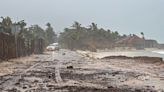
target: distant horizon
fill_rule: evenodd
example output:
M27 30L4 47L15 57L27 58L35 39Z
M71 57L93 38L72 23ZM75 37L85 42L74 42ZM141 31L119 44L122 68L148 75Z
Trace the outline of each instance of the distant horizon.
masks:
M99 27L101 27L105 29L109 29L112 31L117 31L122 34L136 34L140 36L140 32L144 32L145 36L146 37L144 38L157 40L160 43L164 43L164 36L163 38L164 32L164 17L163 19L164 13L164 0L130 0L124 0L126 1L118 0L103 0L99 1L91 0L57 0L30 0L26 1L22 0L1 0L0 7L0 16L4 16L4 17L8 16L12 18L12 21L16 21L25 20L28 24L28 26L35 24L37 24L44 28L47 22L51 23L54 29L54 31L58 33L64 30L65 27L69 27L74 23L72 22L77 21L86 27L92 23L92 22L96 23Z

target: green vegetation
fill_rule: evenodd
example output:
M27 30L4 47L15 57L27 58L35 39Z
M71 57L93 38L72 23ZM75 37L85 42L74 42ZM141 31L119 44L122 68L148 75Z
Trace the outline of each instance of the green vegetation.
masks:
M64 48L75 50L78 49L86 50L90 50L95 51L97 49L107 48L111 48L115 42L127 36L125 35L121 35L116 31L106 30L102 28L98 28L97 24L93 23L90 24L88 28L84 27L83 28L79 22L74 22L74 23L70 28L66 28L65 27L64 32L61 33L59 37L59 44Z
M0 18L2 18L2 22L0 22L0 32L5 32L11 34L11 28L12 22L10 18L11 17L4 17L6 18L2 17Z
M10 18L11 17L0 17L2 18L2 22L0 22L0 31L9 35L15 35L19 40L19 38L24 39L26 45L32 45L28 43L38 39L43 39L45 44L44 47L50 44L55 42L59 42L60 46L63 48L74 50L79 49L83 50L87 50L96 51L96 49L99 49L112 48L117 45L115 43L127 37L125 34L121 35L116 31L112 31L108 29L107 30L103 28L99 28L96 23L92 23L87 27L83 27L79 22L75 21L70 28L65 28L63 32L61 32L58 38L53 29L50 23L48 23L46 24L47 28L45 30L43 29L38 25L33 25L29 27L26 27L27 23L23 20L13 23ZM144 34L145 33L141 32L142 37L144 38ZM129 37L133 38L132 37L131 34ZM12 27L14 27L14 32ZM138 38L139 40L139 37L135 38L137 39ZM130 45L132 44L130 43L129 43ZM125 46L127 45L126 43ZM137 41L136 43L138 43ZM125 40L126 42L126 39Z
M52 28L50 23L45 24L47 25L46 33L47 43L48 44L50 44L57 41L57 36L53 30L53 28Z
M33 25L29 27L25 26L28 24L23 20L22 20L18 22L12 22L11 18L9 17L1 17L2 21L1 23L0 21L0 52L0 59L6 60L12 58L13 58L30 55L33 54L39 54L43 53L44 50L46 46L54 42L55 42L57 36L53 30L50 23L47 23L47 28L46 30L42 29L39 25Z
M29 27L26 27L27 23L26 24L24 20L22 20L18 22L13 23L10 17L0 17L2 18L2 22L0 22L0 32L7 33L5 34L12 35L16 35L17 38L22 38L26 40L27 41L29 41L37 39L43 39L46 43L46 45L50 44L56 41L57 37L57 36L53 30L53 28L52 28L50 23L47 23L47 28L46 30L42 29L39 25L33 25ZM12 28L13 26L14 28L14 32L11 31L13 31Z

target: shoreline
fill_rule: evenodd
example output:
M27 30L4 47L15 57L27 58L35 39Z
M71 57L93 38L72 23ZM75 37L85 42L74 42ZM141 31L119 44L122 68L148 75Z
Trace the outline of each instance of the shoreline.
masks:
M138 87L144 88L144 86L152 87L152 89L160 89L164 90L163 89L164 84L163 86L164 81L163 80L164 76L163 71L164 64L163 59L159 57L141 56L136 56L132 57L126 56L116 55L118 56L111 56L114 54L112 53L111 53L112 55L109 56L109 54L105 56L98 52L81 51L77 51L77 52L82 54L82 55L91 59L93 63L97 63L99 64L104 63L104 64L97 66L101 69L107 69L107 68L111 69L115 71L119 71L124 73L113 74L115 75L114 79L116 79L120 80L120 77L118 77L119 76L123 76L127 74L129 74L124 78L126 79L117 84L118 85L126 85L131 88L140 88ZM109 74L105 77L109 77L110 76Z
M122 51L124 50L120 51L116 50L104 51L100 51L96 52L84 51L78 50L75 52L77 52L85 56L97 59L99 59L110 56L119 56L134 57L156 57L163 58L164 60L164 54L156 53L158 52L152 52L156 50L132 50L128 51L126 50Z

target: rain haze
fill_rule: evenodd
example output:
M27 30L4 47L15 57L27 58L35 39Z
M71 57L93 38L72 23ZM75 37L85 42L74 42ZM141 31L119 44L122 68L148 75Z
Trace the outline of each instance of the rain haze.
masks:
M0 0L0 88L1 92L76 92L164 92L164 36L164 0Z
M84 26L88 26L91 22L95 22L100 27L101 27L124 34L136 34L140 35L140 32L144 32L145 36L145 37L158 40L159 42L164 43L164 37L163 39L164 31L164 17L163 19L164 13L164 0L0 0L1 1L0 6L0 16L9 16L11 17L13 21L18 21L22 19L23 19L30 25L34 24L38 24L44 27L47 22L49 22L53 25L54 29L57 33L62 32L65 27L69 27L75 21L81 22L80 23Z

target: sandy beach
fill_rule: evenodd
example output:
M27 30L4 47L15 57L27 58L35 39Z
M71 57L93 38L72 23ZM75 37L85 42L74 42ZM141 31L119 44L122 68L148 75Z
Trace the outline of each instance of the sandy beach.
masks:
M158 61L151 59L145 58L144 60L140 59L126 58L121 58L117 57L111 58L101 58L105 56L97 57L101 54L92 53L84 51L77 51L61 50L54 52L48 52L39 55L35 55L28 57L10 60L7 62L0 63L1 69L0 74L0 90L3 92L151 92L160 92L164 91L164 65L163 61ZM24 61L26 58L27 61ZM10 70L10 72L6 71Z

